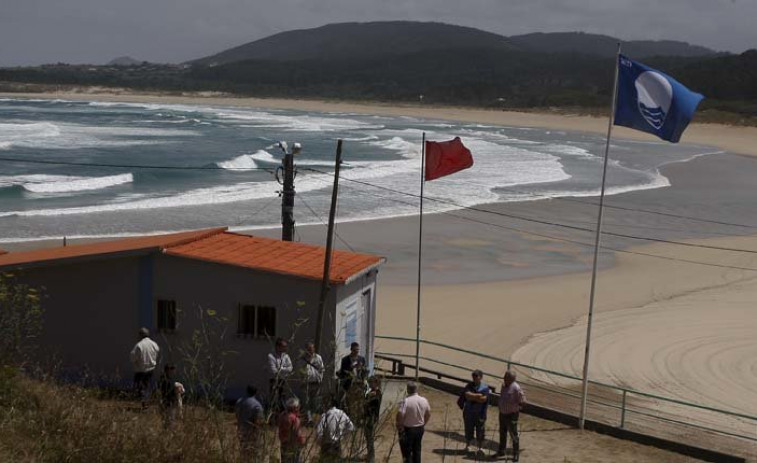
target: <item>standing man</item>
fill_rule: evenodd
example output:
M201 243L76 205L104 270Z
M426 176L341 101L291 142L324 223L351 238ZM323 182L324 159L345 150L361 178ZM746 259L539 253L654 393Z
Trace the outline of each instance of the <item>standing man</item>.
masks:
M250 461L257 461L263 450L261 444L261 438L262 428L264 421L264 411L262 405L256 396L258 388L253 385L248 385L246 389L246 396L239 399L235 405L235 413L237 421L237 429L240 446L241 460L245 462Z
M287 400L285 405L286 409L279 417L278 424L278 433L280 441L281 463L301 463L301 450L306 441L305 436L302 431L299 417L300 403L297 398L292 397Z
M364 379L367 367L366 359L359 354L360 345L356 342L352 342L350 346L350 354L342 358L340 368L338 375L342 382L342 387L346 392L352 384L353 380L357 379L362 381Z
M338 375L343 390L345 407L349 415L358 422L359 416L362 412L362 403L364 391L364 382L367 370L366 361L365 357L359 355L360 344L356 342L352 342L350 348L350 354L342 358L340 368Z
M365 400L364 423L364 435L366 439L368 458L368 463L374 463L375 459L375 440L376 432L379 422L382 397L382 392L380 388L380 380L375 376L371 376L368 380L369 390L366 394Z
M315 352L315 346L313 342L306 343L306 349L301 359L304 364L304 376L303 380L306 417L306 424L312 424L313 417L313 413L317 413L320 411L319 400L320 389L325 369L323 361L321 356Z
M338 401L334 399L331 408L322 415L316 429L316 435L321 447L321 462L326 463L335 463L341 461L341 445L342 441L347 435L355 430L355 426L346 413L337 407Z
M407 397L400 403L396 417L396 425L400 438L400 446L403 459L403 463L421 463L421 445L425 426L430 419L431 413L431 409L428 401L417 393L418 387L417 383L411 381L407 385Z
M293 364L287 352L288 344L286 340L282 338L277 338L275 342L275 348L274 352L268 354L267 370L269 377L269 382L270 406L275 414L282 410L282 406L285 396L285 388L287 384L287 380L293 370Z
M158 363L160 350L159 345L149 338L149 331L146 327L142 327L139 331L140 340L130 352L130 358L134 371L134 383L135 391L141 401L143 410L147 408L150 394L150 387L154 371Z
M513 442L513 462L519 461L519 446L518 423L519 414L526 399L521 387L516 381L516 374L509 370L504 373L504 384L500 393L499 406L499 448L496 456L504 456L506 448L507 438L508 433L511 437Z
M490 390L489 386L482 382L483 372L477 369L472 372L472 381L466 385L463 394L464 399L463 412L466 446L465 450L467 454L472 452L471 446L475 432L475 436L477 443L477 453L483 452L482 447L485 436L485 426Z

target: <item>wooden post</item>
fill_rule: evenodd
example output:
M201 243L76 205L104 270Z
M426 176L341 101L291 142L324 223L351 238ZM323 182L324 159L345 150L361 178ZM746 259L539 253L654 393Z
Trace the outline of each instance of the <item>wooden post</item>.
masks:
M324 261L324 267L316 324L315 347L319 353L321 350L323 323L325 305L329 289L330 271L336 211L338 195L338 186L341 161L342 143L342 139L339 139L337 144L334 179L328 226L326 251Z

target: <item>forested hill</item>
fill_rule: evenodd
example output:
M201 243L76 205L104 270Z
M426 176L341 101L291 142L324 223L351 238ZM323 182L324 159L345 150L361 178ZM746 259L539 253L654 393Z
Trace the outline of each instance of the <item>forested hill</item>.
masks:
M434 23L386 22L334 24L314 29L279 34L183 65L162 65L147 63L131 66L50 65L37 67L0 69L0 90L17 90L20 83L125 87L141 90L182 92L189 91L213 91L261 97L270 97L415 102L515 109L555 107L605 108L610 100L617 39L584 33L540 34L506 37L475 29ZM685 85L707 96L701 108L727 111L739 123L746 116L757 117L757 51L753 50L737 55L717 53L702 47L671 41L650 42L630 41L622 43L626 54L671 75Z
M614 37L603 35L578 32L566 32L562 33L535 33L508 37L508 41L521 50L542 53L577 53L607 57L613 57L617 51L617 44L621 43L623 54L637 58L643 58L657 56L702 57L715 54L716 52L708 48L678 41L666 40L653 41L649 40L643 40L624 41Z
M428 51L469 49L473 48L501 50L506 50L515 48L502 36L472 28L437 23L423 22L394 21L390 22L349 23L332 24L312 29L288 31L230 49L217 54L189 62L194 65L216 65L248 60L265 60L288 61L310 60L333 61L369 58L382 58Z
M623 41L609 36L576 32L554 33L537 33L508 37L472 28L432 22L393 21L388 22L348 23L331 24L312 29L290 31L281 33L189 62L194 65L217 65L248 60L265 60L288 61L310 60L333 61L369 58L379 58L445 50L451 51L473 49L546 53L570 53L612 57L616 51L617 43L621 41L625 54L639 58L654 56L675 56L688 57L714 55L714 51L703 47L675 41Z

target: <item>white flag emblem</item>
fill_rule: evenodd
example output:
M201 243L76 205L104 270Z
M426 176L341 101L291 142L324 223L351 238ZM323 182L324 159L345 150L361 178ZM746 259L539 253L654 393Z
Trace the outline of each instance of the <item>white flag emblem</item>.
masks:
M673 90L671 84L664 76L659 73L651 71L645 71L639 75L635 82L635 86L638 94L638 108L641 114L648 123L654 128L659 130L662 126L669 111L673 96Z

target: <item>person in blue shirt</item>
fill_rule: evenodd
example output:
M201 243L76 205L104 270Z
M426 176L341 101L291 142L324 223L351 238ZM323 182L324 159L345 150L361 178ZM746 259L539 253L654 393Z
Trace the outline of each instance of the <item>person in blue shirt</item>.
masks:
M463 409L463 416L465 432L466 448L466 453L472 453L471 445L475 434L477 445L477 453L483 452L482 447L485 436L485 427L490 389L488 385L482 382L483 375L482 371L477 369L472 372L472 381L466 385L461 399L464 400Z
M261 403L257 398L257 387L253 385L247 385L246 396L239 399L235 405L235 413L237 420L237 430L240 444L241 460L246 462L251 461L262 461L262 444L264 417L264 411Z

